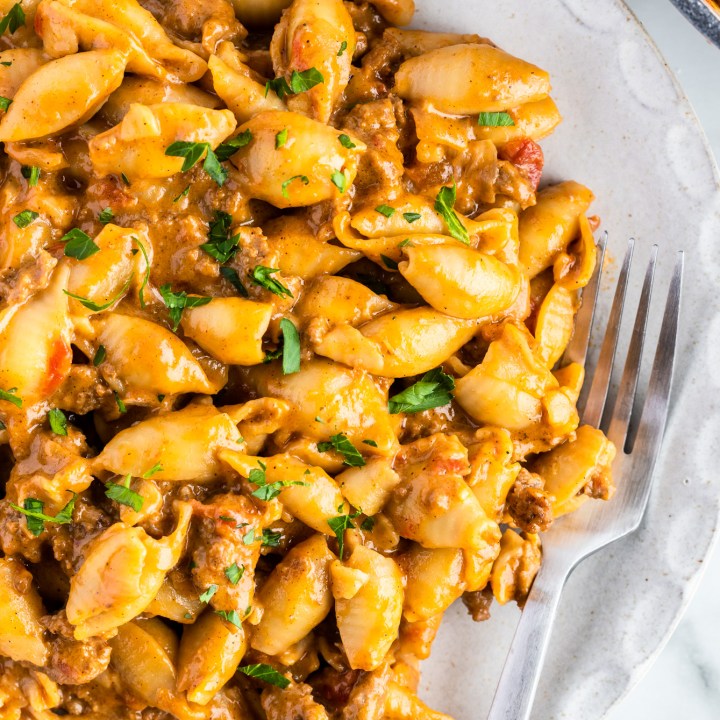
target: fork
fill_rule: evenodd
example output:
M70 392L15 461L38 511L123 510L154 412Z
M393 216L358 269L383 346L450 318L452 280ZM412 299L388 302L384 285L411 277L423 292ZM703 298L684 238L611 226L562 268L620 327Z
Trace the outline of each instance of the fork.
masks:
M493 701L487 720L529 720L562 589L571 572L586 557L633 532L640 526L649 499L654 466L659 454L668 411L679 324L680 301L684 256L679 252L670 282L662 324L647 390L634 442L628 447L628 432L634 412L634 407L650 305L657 250L654 245L647 268L622 376L612 412L606 408L635 242L630 240L619 276L606 330L593 378L582 413L582 422L604 430L618 450L612 472L618 480L616 493L609 502L587 502L576 512L559 518L543 539L543 561L530 592L519 623ZM583 293L583 302L577 316L575 333L560 363L585 362L600 282L606 241L600 240L596 271Z

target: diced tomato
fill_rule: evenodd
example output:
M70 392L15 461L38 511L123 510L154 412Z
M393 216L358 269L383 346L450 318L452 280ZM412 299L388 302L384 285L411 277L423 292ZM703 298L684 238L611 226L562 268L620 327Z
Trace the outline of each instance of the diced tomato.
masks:
M524 172L536 191L541 178L544 164L544 157L542 149L536 142L528 137L510 141L499 151L498 156L502 159L508 160Z
M48 362L48 370L44 385L44 394L48 397L62 384L70 369L72 358L72 352L70 347L63 338L58 338L53 343Z

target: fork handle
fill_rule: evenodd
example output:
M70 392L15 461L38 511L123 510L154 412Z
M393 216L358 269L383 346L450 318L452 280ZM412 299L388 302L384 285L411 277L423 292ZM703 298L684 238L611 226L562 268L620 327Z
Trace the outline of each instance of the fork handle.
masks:
M561 556L544 557L542 566L536 577L524 608L509 651L487 720L529 720L558 605L561 592L571 569Z

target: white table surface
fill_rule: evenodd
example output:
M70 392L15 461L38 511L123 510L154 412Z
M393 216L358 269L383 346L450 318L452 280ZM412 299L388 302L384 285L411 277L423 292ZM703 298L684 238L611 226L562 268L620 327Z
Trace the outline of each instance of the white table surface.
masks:
M720 550L708 561L701 584L687 611L662 653L638 686L607 716L607 720L720 720ZM653 38L690 99L705 131L716 158L720 160L720 50L705 40L667 0L626 0Z

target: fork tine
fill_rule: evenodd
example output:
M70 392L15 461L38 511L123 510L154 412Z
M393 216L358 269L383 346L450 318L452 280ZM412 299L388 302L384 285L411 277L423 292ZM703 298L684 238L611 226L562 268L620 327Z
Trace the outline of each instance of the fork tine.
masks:
M566 348L560 364L564 366L573 363L585 364L591 331L600 283L607 241L607 232L598 240L596 266L589 282L582 292L582 302L576 317L575 328L570 342Z
M600 425L607 396L618 339L634 246L634 240L630 239L617 284L607 328L601 349L593 379L582 416L583 423L596 427Z
M646 464L648 476L652 473L655 460L658 454L667 418L679 327L680 301L684 263L684 253L679 251L670 285L662 324L650 378L648 389L634 446L632 450L633 458Z
M620 452L625 442L637 387L648 318L658 246L654 245L652 249L651 256L646 272L634 326L620 385L608 431L608 436Z

